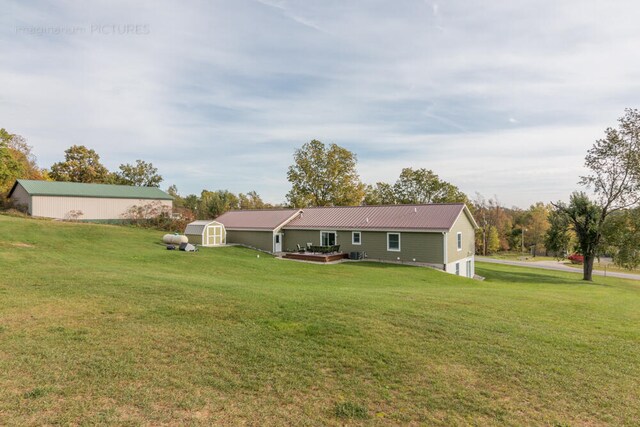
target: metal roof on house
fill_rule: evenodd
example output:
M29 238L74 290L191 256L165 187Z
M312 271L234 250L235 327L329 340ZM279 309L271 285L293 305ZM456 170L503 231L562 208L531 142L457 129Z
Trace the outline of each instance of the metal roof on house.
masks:
M227 212L215 219L215 221L222 223L226 229L251 230L276 230L300 211L297 209L270 209L268 210L240 210Z
M463 211L476 228L477 224L464 204L390 205L377 206L323 207L296 209L266 210L246 210L230 211L218 217L216 221L222 223L226 229L251 230L275 230L279 228L290 229L332 229L369 230L404 230L449 231Z
M475 228L475 222L464 204L424 204L422 205L393 205L371 206L341 207L328 207L306 208L296 217L287 224L283 229L340 229L363 230L422 230L445 231L450 230L462 212L465 210Z
M143 199L164 200L172 200L173 198L168 194L156 187L142 187L122 185L99 184L87 183L63 182L19 179L16 182L9 193L9 197L19 183L30 195L45 196L61 196L74 197L107 198Z

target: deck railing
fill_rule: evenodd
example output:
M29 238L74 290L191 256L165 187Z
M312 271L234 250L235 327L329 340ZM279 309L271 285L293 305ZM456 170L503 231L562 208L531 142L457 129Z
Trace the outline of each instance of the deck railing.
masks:
M321 254L335 253L340 251L340 245L312 245L307 248L307 251L314 253L323 253Z

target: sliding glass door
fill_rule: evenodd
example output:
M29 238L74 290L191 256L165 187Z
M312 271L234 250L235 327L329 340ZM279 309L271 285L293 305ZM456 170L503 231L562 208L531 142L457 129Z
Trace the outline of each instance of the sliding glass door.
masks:
M336 232L330 231L321 231L321 245L324 246L331 246L336 245Z

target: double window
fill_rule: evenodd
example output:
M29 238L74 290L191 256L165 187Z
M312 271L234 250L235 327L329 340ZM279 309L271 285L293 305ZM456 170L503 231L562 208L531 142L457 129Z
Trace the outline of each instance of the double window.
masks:
M352 244L355 245L361 245L361 232L359 231L353 231L352 234Z
M390 251L394 251L399 252L401 249L401 242L400 233L387 233L387 250Z

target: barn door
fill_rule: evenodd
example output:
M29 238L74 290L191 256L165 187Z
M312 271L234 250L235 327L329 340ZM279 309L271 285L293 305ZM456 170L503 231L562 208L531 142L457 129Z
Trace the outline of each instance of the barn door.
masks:
M222 232L223 234L222 226L218 225L212 225L207 228L207 245L214 246L223 244L223 237Z
M221 242L221 237L222 227L220 226L215 226L213 227L214 231L214 240L213 244L215 245L219 245L223 242Z
M208 225L206 235L207 233L207 246L210 246L215 245L215 226L209 226Z

